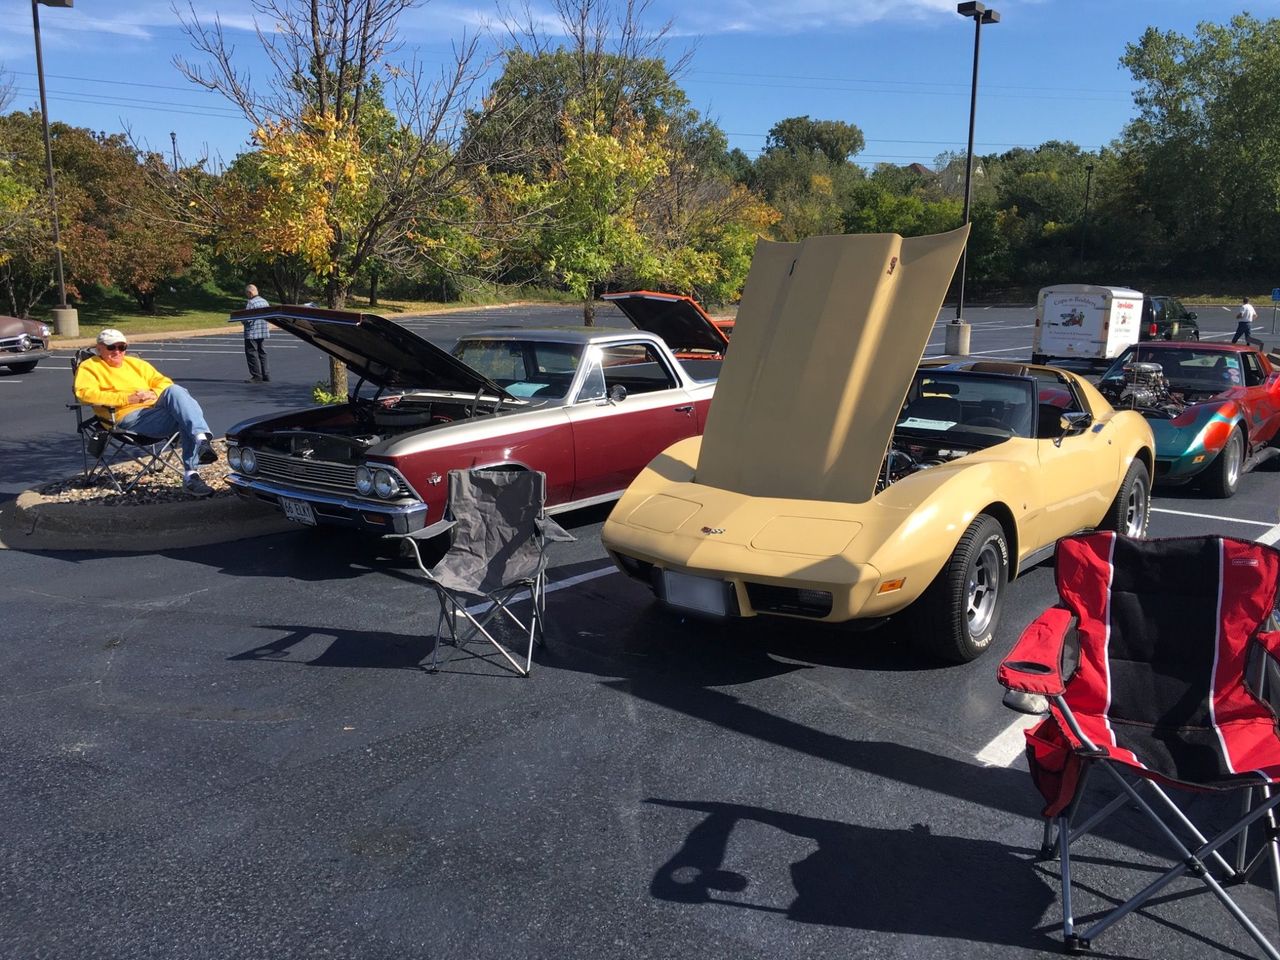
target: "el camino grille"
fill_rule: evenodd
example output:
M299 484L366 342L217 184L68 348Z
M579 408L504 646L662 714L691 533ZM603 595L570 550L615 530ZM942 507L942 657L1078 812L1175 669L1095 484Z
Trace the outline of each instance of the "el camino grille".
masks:
M265 450L256 449L258 467L254 475L269 479L283 481L303 486L329 490L355 495L356 491L355 482L356 466L293 457ZM409 491L403 481L397 479L400 496L409 496Z

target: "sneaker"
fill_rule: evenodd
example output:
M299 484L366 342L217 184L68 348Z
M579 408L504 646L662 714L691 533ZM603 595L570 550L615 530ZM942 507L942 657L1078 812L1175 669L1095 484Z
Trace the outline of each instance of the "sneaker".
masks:
M208 497L213 495L214 491L198 474L191 474L184 481L183 488L185 492L195 497L202 498Z
M218 460L218 455L207 437L203 437L197 442L196 451L199 463L205 465L212 464Z
M258 383L265 382L263 378L253 377L244 380L243 382L248 383Z

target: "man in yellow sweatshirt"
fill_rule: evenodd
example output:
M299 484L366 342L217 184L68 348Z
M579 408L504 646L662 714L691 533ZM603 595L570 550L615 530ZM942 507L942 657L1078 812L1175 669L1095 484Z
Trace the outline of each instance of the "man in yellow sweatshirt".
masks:
M99 417L108 423L114 410L116 428L148 436L167 437L176 431L180 433L185 471L184 490L198 497L208 497L214 492L197 473L198 465L216 462L218 456L211 443L212 437L199 404L184 387L176 384L143 359L127 355L127 339L121 331L109 328L98 333L96 345L97 356L80 363L73 388L79 400L92 406Z

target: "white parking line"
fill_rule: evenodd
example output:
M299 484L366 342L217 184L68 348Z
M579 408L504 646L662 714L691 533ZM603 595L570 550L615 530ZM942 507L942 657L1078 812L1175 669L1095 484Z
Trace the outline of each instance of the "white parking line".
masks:
M984 746L975 756L976 760L986 766L1009 767L1024 755L1025 743L1023 731L1041 718L1036 716L1020 715ZM1243 521L1209 515L1166 510L1160 510L1159 512L1222 520L1231 520L1238 523L1248 523L1268 527L1267 531L1256 538L1259 543L1270 546L1280 540L1280 523L1272 525L1255 521Z
M991 740L975 755L975 759L984 766L1007 767L1011 765L1025 753L1025 743L1024 730L1043 719L1041 716L1019 714L1018 718Z
M1205 519L1215 520L1223 522L1258 526L1272 528L1272 524L1268 522L1229 517L1223 516L1153 507L1150 512Z

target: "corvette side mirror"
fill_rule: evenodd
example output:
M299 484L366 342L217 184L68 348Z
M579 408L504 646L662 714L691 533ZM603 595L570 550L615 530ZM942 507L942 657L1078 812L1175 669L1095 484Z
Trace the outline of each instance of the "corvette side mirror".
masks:
M1060 418L1060 427L1064 436L1075 435L1082 433L1093 423L1093 417L1091 413L1082 411L1065 412Z
M626 399L627 395L626 387L620 384L615 384L610 389L608 395L609 402L614 403L619 403Z

